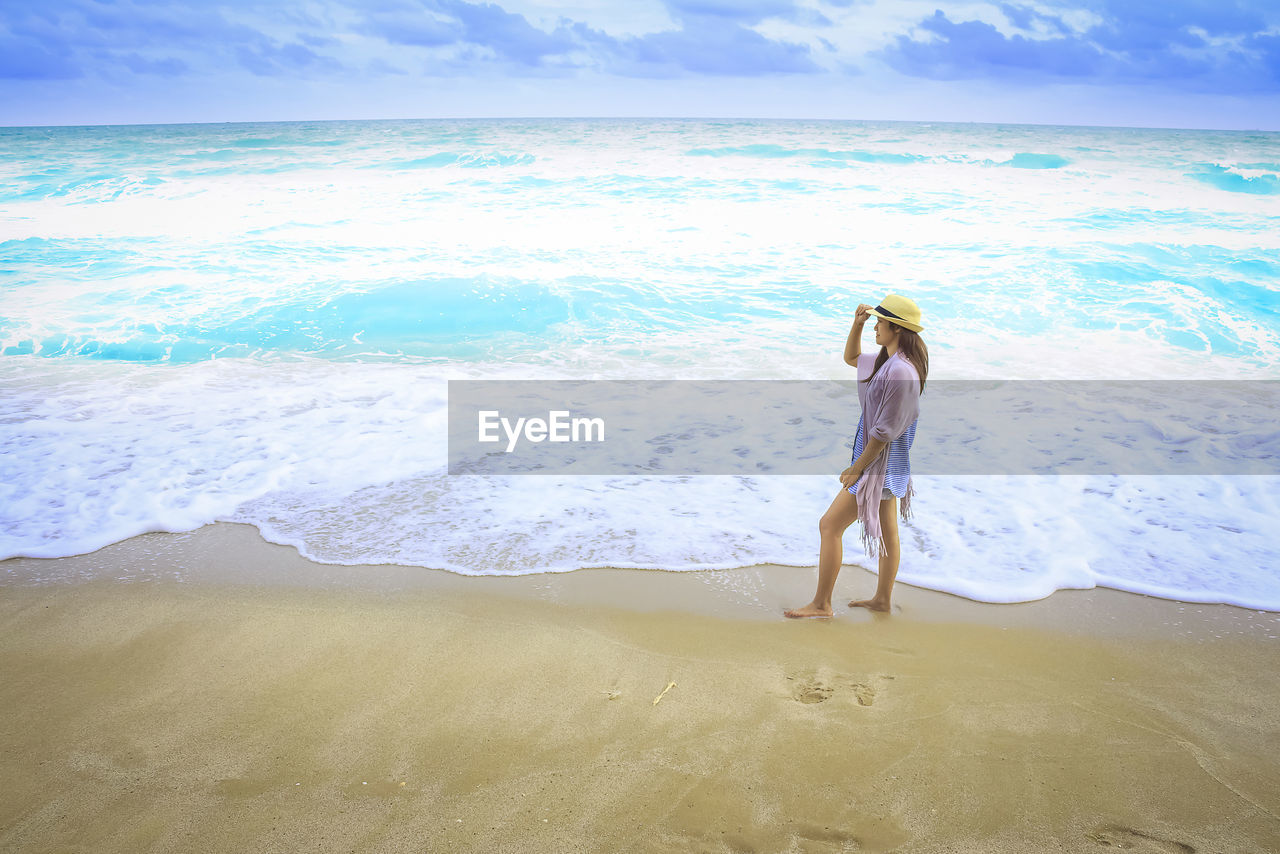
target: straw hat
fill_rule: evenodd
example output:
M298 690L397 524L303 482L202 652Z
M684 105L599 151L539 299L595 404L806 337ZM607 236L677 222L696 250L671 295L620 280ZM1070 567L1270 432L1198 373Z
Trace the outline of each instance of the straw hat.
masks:
M921 310L915 302L898 294L889 294L881 302L879 306L870 310L870 314L886 320L914 332L920 332L923 328L921 321Z

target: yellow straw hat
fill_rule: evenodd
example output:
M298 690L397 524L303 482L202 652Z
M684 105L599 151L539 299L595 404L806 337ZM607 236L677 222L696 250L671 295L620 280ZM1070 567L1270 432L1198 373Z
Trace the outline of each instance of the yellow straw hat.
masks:
M869 313L878 317L915 332L919 332L923 330L921 311L917 304L910 299L897 294L888 294L876 308L872 309Z

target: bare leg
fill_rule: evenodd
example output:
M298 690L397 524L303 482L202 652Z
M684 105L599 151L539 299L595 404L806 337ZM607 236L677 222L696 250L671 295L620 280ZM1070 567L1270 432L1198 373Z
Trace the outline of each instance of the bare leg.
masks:
M856 497L845 489L841 489L819 522L820 544L817 591L811 603L803 607L786 611L784 615L791 618L822 616L831 616L833 612L831 598L842 563L842 540L844 532L857 518Z
M900 562L900 545L897 521L897 497L879 501L879 516L884 546L879 559L877 588L873 598L866 600L857 600L849 602L849 607L864 607L870 610L886 612L890 610L892 590Z

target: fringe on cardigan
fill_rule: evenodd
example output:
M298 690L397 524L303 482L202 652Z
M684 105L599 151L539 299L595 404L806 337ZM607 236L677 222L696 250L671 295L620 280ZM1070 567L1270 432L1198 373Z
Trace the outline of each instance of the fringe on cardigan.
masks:
M859 517L858 521L861 528L861 538L866 555L874 559L878 559L886 547L883 541L883 533L878 537L871 536L864 519ZM911 500L915 493L913 480L909 478L905 494L899 501L900 518L904 521L911 521L912 517Z

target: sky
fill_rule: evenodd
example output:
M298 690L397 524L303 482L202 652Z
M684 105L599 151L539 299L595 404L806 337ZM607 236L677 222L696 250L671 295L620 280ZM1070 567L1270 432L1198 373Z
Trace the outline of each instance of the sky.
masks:
M0 126L453 117L739 117L1030 123L1039 124L1280 130L1280 1L1267 0L1034 0L1030 2L942 2L931 0L279 0L0 0Z

